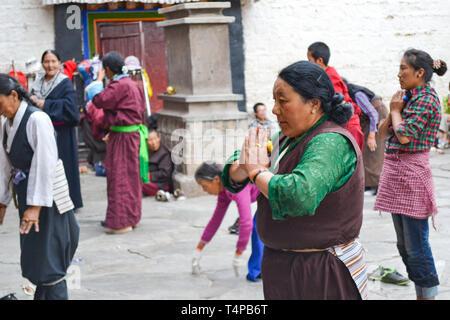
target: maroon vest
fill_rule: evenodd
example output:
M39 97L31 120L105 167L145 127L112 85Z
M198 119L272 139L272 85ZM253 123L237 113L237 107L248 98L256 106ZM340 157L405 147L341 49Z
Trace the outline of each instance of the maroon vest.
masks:
M323 249L333 246L346 243L358 237L362 223L364 196L364 169L361 151L352 135L342 127L330 121L325 121L314 129L288 153L282 159L279 163L279 169L277 174L290 174L298 164L309 141L316 135L327 132L336 132L346 137L352 144L357 156L357 164L354 172L345 185L335 192L327 194L318 207L313 216L303 216L290 218L283 220L273 220L269 200L261 193L258 198L257 233L265 246L275 249ZM282 145L282 140L286 137L281 137L279 145Z

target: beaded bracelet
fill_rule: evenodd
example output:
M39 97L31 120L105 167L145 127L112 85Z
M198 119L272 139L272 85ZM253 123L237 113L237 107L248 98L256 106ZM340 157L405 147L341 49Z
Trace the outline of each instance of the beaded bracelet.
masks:
M267 172L270 170L266 169L261 169L259 170L253 175L252 176L250 179L253 184L255 184L255 183L257 176L263 172Z
M256 169L254 170L249 174L249 178L251 183L254 183L254 176L259 173L260 169Z

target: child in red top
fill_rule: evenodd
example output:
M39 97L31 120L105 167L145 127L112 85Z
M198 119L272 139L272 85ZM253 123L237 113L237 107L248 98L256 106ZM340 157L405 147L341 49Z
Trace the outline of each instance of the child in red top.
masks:
M350 98L347 87L338 73L333 67L328 66L328 62L330 57L330 51L327 45L322 42L315 42L308 47L307 57L309 61L318 65L323 68L330 78L333 84L335 91L344 95L346 102L352 103L354 110L354 114L344 126L354 137L358 144L361 150L363 149L364 137L360 124L359 116L361 113L359 106Z

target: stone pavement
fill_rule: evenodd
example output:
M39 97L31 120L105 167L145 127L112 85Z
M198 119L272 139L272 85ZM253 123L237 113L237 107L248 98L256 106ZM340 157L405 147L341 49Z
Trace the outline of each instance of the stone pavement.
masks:
M106 208L106 179L89 173L81 176L84 207L76 214L81 228L80 243L71 269L69 297L77 300L112 299L223 299L232 300L247 299L254 300L263 299L262 284L249 282L245 278L246 266L242 267L242 277L236 278L231 266L237 236L229 234L227 230L237 216L237 207L232 203L217 234L206 248L201 262L202 273L196 277L191 274L191 256L204 228L214 209L216 199L210 195L176 202L160 203L151 198L144 198L142 219L139 227L131 233L120 235L106 235L99 223L103 218ZM450 299L450 151L442 155L433 152L431 158L439 212L436 219L437 232L430 226L430 241L441 283L439 299ZM364 218L360 239L367 250L366 261L370 272L380 265L395 268L401 273L407 274L396 248L396 239L391 217L386 213L380 214L372 210L375 197L366 195ZM14 291L19 299L32 299L22 291L21 286L29 282L21 276L19 261L19 240L17 212L9 207L4 223L0 228L0 297ZM369 299L396 300L415 299L414 285L401 286L369 281ZM250 249L243 254L246 261L249 257Z

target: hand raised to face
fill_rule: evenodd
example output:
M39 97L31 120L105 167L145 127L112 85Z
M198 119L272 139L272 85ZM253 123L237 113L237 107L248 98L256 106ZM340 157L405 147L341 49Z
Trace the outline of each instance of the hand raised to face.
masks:
M241 153L240 164L247 172L249 175L253 170L258 169L267 168L269 164L269 158L267 148L268 141L270 137L268 131L260 127L255 128L251 128L248 135L245 139Z

